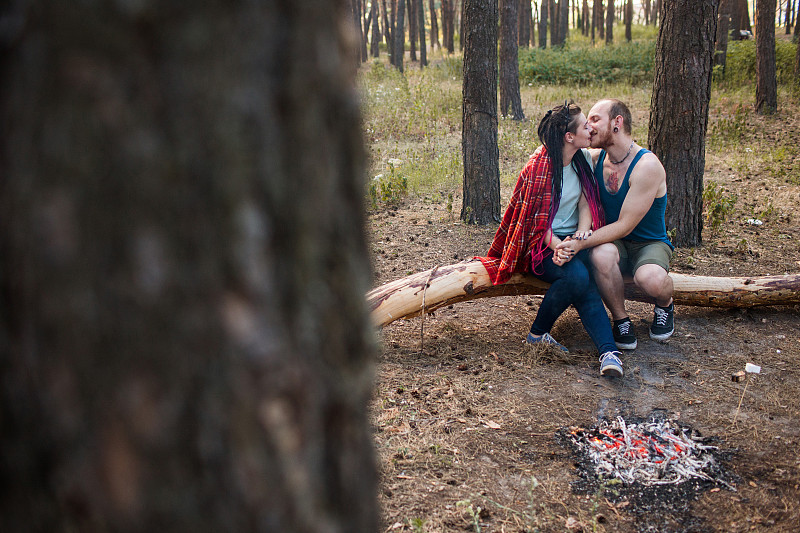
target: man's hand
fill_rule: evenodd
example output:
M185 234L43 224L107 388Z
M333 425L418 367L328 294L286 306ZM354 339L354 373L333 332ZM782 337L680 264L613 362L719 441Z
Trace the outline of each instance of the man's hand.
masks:
M553 262L558 266L562 266L571 260L577 252L569 248L569 244L576 240L568 236L561 242L557 245L552 258Z
M567 252L570 256L570 258L576 254L580 251L585 247L585 239L577 239L567 238L556 246L556 253L562 252L562 250Z

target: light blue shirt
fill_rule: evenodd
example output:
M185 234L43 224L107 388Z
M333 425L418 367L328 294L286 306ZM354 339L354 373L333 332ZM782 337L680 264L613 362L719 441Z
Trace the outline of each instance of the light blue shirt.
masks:
M577 230L579 219L579 212L578 207L581 194L581 184L574 164L571 163L563 168L563 174L560 205L551 226L553 234L561 236L568 235L573 235ZM582 149L581 152L589 164L592 169L592 157L587 149ZM577 152L573 157L581 157Z

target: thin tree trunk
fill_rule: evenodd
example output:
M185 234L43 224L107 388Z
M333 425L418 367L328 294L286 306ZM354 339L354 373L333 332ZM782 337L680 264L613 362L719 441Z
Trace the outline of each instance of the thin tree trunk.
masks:
M168 10L96 0L73 2L16 2L11 9L24 23L2 47L3 89L0 95L0 379L0 531L86 532L229 531L373 532L380 530L374 450L367 410L372 390L374 353L371 326L363 297L370 284L363 202L365 163L355 78L352 14L346 1L293 0L292 10L270 3L212 1L170 3Z
M582 34L585 36L589 36L590 32L591 25L590 21L590 12L588 2L588 0L583 0L583 29Z
M756 45L757 49L756 56L756 98L755 109L758 114L774 114L777 110L777 87L775 41L775 24L776 6L774 0L756 0Z
M626 41L631 43L632 39L632 27L633 11L633 7L632 0L627 0L625 7L625 13Z
M602 0L595 0L596 11L595 13L596 19L596 23L598 34L598 38L601 42L605 40L605 12L604 12Z
M518 46L528 48L531 44L530 38L531 8L531 4L530 0L520 0L517 12L518 12Z
M408 20L408 27L410 50L410 59L413 63L417 61L417 39L418 35L417 28L417 21L418 19L416 9L419 0L407 0Z
M606 32L605 39L606 44L613 44L613 37L614 15L614 0L607 0L606 28Z
M406 0L398 0L397 5L396 24L393 32L394 36L393 57L394 55L394 66L402 73L404 69L405 39L405 10Z
M425 37L425 11L424 0L417 0L418 6L417 14L418 14L418 26L420 46L420 68L423 68L428 65L427 54L427 49Z
M568 39L569 33L569 15L570 9L569 0L561 0L560 5L561 15L559 19L560 28L559 31L559 43L562 47L566 42L567 37Z
M518 50L517 38L518 20L517 7L520 0L500 0L500 49L499 53L500 73L500 109L503 116L508 116L510 107L513 120L525 120L521 102L519 79Z
M371 7L372 25L371 50L370 48L372 57L378 58L380 54L380 49L381 33L379 27L379 6L376 0L373 0Z
M715 56L714 65L722 67L723 75L725 71L728 42L728 31L730 20L730 14L726 13L720 13L719 15L715 51Z
M649 126L649 147L658 157L666 170L668 189L668 200L666 220L667 229L677 229L674 243L678 246L695 246L700 244L702 228L702 199L706 133L711 89L712 64L719 0L666 0L662 10L664 17L659 30L655 61L654 83ZM674 72L680 72L682 76L676 77Z
M546 49L547 45L547 28L549 12L549 6L550 0L541 0L540 14L539 25L539 49Z
M497 65L498 21L498 8L496 0L465 0L465 27L469 28L464 37L465 43L463 81L463 109L462 144L464 167L463 200L461 219L470 224L487 224L500 221L500 201L497 96L498 69Z
M429 0L429 7L431 24L430 35L431 45L432 51L435 45L441 49L441 43L439 39L439 33L437 17L434 0Z
M559 31L560 27L559 22L559 6L556 0L549 0L549 5L548 9L549 15L550 40L551 48L559 45Z

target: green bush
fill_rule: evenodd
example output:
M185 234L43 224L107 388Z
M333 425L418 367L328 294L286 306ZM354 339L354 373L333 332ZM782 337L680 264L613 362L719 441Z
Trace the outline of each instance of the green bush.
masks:
M725 72L722 78L718 71L714 74L717 80L723 79L727 83L731 84L748 83L756 79L756 42L751 40L729 42L727 51ZM786 41L776 41L776 70L778 83L790 83L793 78L794 63L797 45Z
M649 41L625 43L611 46L587 47L572 47L568 45L557 49L521 49L519 53L520 73L520 82L528 84L577 84L582 85L621 82L633 84L652 83L655 48L655 41Z

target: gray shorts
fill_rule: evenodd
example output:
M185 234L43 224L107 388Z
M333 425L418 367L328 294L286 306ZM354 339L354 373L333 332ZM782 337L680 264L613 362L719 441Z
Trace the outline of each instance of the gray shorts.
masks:
M620 262L619 264L621 273L635 274L636 270L643 265L648 264L655 264L662 267L665 271L669 272L670 262L674 251L665 243L661 241L632 241L619 239L612 243L616 246L620 256Z

